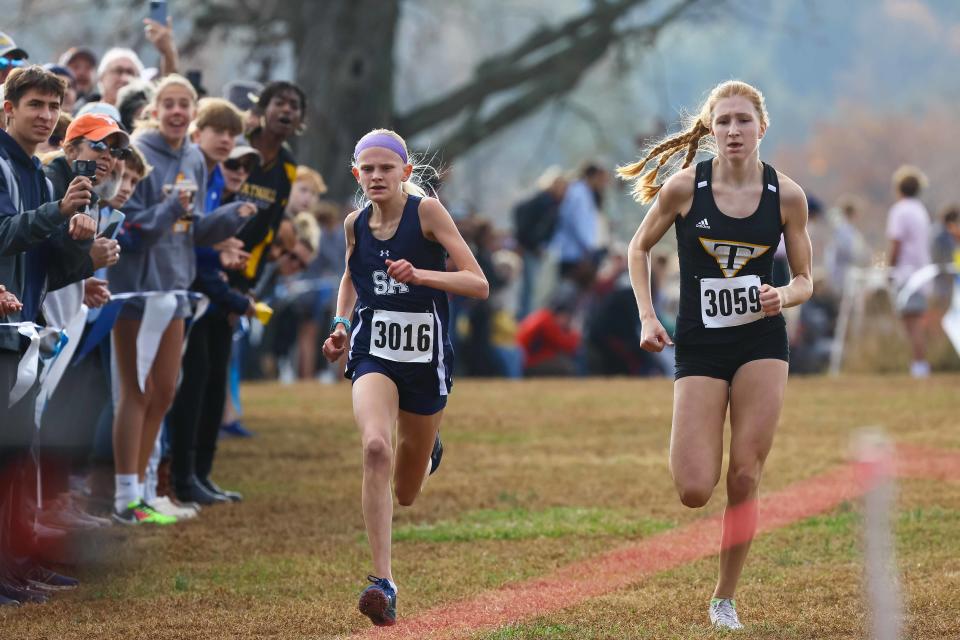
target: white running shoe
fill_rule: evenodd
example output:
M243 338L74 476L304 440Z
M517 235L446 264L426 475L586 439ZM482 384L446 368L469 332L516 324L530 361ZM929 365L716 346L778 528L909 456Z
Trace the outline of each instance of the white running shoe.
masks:
M740 622L737 615L735 601L732 599L727 599L713 598L710 603L709 612L710 622L717 628L734 630L744 628Z
M176 517L178 520L183 519L190 519L197 516L197 510L187 507L175 505L167 496L162 496L154 499L148 505L160 514Z

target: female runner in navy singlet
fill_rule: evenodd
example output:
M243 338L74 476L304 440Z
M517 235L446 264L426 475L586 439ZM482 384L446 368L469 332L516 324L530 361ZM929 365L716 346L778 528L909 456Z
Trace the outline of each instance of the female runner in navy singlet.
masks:
M729 406L731 437L726 483L728 503L723 517L719 577L708 611L712 625L730 629L741 629L733 597L756 528L758 487L764 462L770 451L786 388L789 348L781 309L801 304L812 295L811 244L806 228L807 206L805 194L794 181L759 160L759 145L769 121L762 94L747 83L729 80L715 87L687 130L653 146L642 160L617 170L624 179L636 179L634 195L643 204L656 198L630 244L629 270L640 313L642 348L656 353L673 342L655 314L650 291L650 251L671 226L675 226L681 278L680 303L676 332L676 365L673 420L670 447L670 467L682 504L695 509L706 504L721 477L724 423ZM786 286L777 288L771 284L773 255L782 233L793 278ZM658 186L657 172L680 152L685 154L681 170ZM702 143L709 143L715 157L690 166ZM642 176L646 163L653 160L656 167Z
M489 290L486 278L448 212L437 199L430 198L410 179L414 169L403 139L391 130L377 129L362 137L355 147L352 170L369 205L346 216L346 268L339 288L337 312L322 350L330 362L349 352L345 376L352 380L353 411L361 434L363 467L362 510L375 570L360 598L359 608L377 627L395 624L397 589L391 570L391 537L393 506L390 473L393 468L393 487L400 505L412 505L426 478L439 465L439 425L452 384L453 354L449 336L448 294L486 299ZM445 267L448 254L458 270L447 272ZM398 429L395 453L392 438L395 423Z

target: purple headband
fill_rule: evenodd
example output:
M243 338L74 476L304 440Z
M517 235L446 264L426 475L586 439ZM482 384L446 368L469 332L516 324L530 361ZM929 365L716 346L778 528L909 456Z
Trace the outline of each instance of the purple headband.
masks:
M403 145L394 137L390 135L382 133L379 133L365 136L358 141L353 154L355 161L361 152L368 148L375 147L385 148L394 152L403 160L404 164L408 164L408 157Z

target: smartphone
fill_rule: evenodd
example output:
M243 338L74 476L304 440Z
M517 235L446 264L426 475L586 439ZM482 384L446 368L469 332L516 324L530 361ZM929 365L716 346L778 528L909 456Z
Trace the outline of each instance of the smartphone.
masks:
M104 238L115 239L121 225L125 218L125 214L118 210L112 210L110 215L103 230L99 233L98 237Z
M164 26L167 26L167 4L166 0L150 0L149 5L149 13L148 18Z

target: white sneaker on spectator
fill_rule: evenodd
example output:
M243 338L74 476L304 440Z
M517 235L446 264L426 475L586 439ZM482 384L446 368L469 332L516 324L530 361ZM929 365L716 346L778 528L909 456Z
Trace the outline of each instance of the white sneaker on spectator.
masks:
M162 496L154 499L148 505L161 514L175 517L179 520L184 519L190 519L197 516L197 510L183 506L176 506L167 496Z

